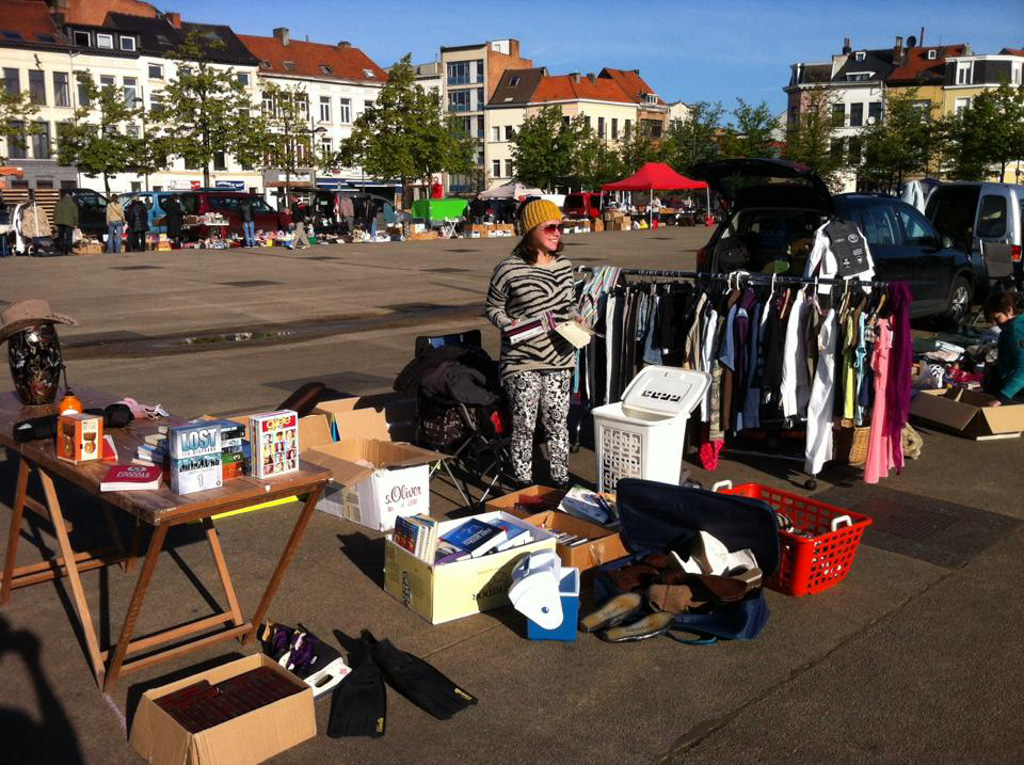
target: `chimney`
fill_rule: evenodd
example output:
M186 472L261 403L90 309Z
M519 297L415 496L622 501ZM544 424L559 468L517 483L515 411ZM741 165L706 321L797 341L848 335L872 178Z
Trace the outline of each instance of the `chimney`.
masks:
M591 84L595 83L596 78L594 73L589 73L588 72L587 77Z
M510 56L518 58L520 55L520 42L516 39L510 37L509 41L509 50Z
M164 15L166 19L170 25L177 29L181 29L182 25L180 13L174 12L169 12Z
M581 81L581 74L577 72L575 72L570 74L570 76L575 83L580 83Z
M345 40L337 42L337 46L339 49L343 49L350 48L352 44L348 41L343 41Z
M925 44L925 27L922 26L920 32L919 41L919 45L923 47Z
M902 64L903 52L903 36L896 36L893 51L893 63L897 65Z
M273 36L284 46L288 46L290 41L289 29L284 27L280 27L273 30Z
M852 50L850 41L850 37L845 37L843 43L842 54L846 55L850 54Z

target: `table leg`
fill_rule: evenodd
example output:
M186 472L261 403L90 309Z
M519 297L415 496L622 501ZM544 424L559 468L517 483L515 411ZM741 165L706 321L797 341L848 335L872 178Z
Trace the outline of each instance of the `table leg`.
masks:
M236 626L242 625L243 619L234 588L231 581L217 533L211 518L204 518L202 522L205 529L215 563L224 588L233 622Z
M39 473L50 516L64 561L73 596L73 601L86 644L89 657L97 682L102 685L104 672L96 635L88 605L84 593L74 552L69 539L62 512L53 482L45 470L40 469Z
M8 603L11 595L12 581L27 493L28 480L31 468L27 460L19 455L19 470L16 483L16 491L12 511L7 548L2 577L0 581L0 604Z
M121 566L124 572L128 572L126 553L122 537L118 528L109 504L101 500L101 512L103 513L108 530L113 542L118 555L121 559Z
M160 553L163 547L169 527L162 524L155 527L126 615L122 630L102 684L104 690L110 690L115 684L120 673L129 643L155 568Z
M323 491L324 485L320 485L310 492L301 511L285 548L251 621L251 629L241 639L242 644L248 644L253 640L266 614L302 537Z
M124 570L127 573L133 570L140 551L143 532L143 526L141 522L137 521L133 532L128 553L128 557Z

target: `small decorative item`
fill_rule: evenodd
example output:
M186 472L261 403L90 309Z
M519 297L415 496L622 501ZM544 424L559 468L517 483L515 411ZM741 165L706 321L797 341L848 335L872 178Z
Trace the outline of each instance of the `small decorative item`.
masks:
M17 394L25 405L42 405L54 403L60 384L60 376L64 366L55 323L74 325L78 323L70 317L53 312L45 300L31 299L12 303L0 313L0 343L7 340L10 369Z

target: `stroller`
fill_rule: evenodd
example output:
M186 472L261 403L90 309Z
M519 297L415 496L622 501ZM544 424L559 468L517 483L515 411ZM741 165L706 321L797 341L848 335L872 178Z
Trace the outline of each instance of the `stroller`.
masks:
M498 379L497 365L482 348L480 330L474 330L443 336L421 336L416 339L415 357L399 374L393 387L397 391L416 396L418 412L416 435L416 444L449 455L433 466L432 472L445 472L467 506L482 505L498 483L508 478L504 472L507 460L511 426ZM482 495L475 501L472 497L474 484L483 487Z

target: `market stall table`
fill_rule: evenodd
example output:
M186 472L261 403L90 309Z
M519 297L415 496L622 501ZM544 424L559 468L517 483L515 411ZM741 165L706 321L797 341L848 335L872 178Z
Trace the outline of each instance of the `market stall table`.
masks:
M18 444L12 435L15 422L56 413L56 407L25 407L12 392L0 395L0 444L20 457L0 594L0 605L9 602L12 590L67 575L72 592L72 600L85 642L88 659L100 687L111 689L120 675L235 637L248 644L266 614L301 539L330 474L317 466L301 463L300 471L271 479L258 479L248 476L227 480L222 487L185 496L174 495L165 484L155 491L100 493L99 484L113 463L98 461L76 465L56 458L53 438ZM228 609L136 640L131 639L158 560L171 527L194 522L202 523L228 604ZM233 587L212 516L260 503L303 494L307 495L284 550L251 619L244 618ZM101 651L81 580L81 572L123 561L128 572L141 542L143 525L152 527L152 534L116 645ZM117 550L76 552L69 539L70 525L65 520L53 480L59 477L104 500L104 513ZM15 566L22 520L26 509L51 520L59 546L60 556L32 565ZM121 455L134 454L146 435L156 432L158 425L176 425L184 421L174 417L134 422L125 428L109 430ZM130 550L124 554L110 510L111 505L133 516L137 523ZM119 399L95 390L76 389L86 408L101 408ZM46 503L28 497L28 477L33 470L38 472ZM202 632L209 632L180 643L183 638ZM127 657L142 651L148 652L135 660ZM150 650L173 641L174 647Z

